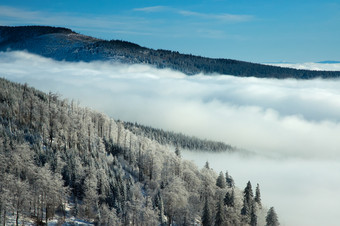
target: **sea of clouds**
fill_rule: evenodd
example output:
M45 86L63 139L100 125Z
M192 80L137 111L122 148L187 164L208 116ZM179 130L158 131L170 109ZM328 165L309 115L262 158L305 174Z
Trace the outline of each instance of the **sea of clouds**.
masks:
M0 76L16 82L26 83L40 90L60 93L65 98L78 100L83 106L88 106L103 112L115 118L130 121L196 136L225 142L254 153L248 157L226 154L209 154L205 153L195 154L185 151L184 156L202 166L207 159L215 170L228 170L234 177L238 186L243 188L248 180L260 184L265 204L275 206L283 225L336 225L340 206L340 196L339 192L340 184L340 80L336 79L323 80L319 79L310 80L242 78L224 75L205 75L187 76L181 73L166 69L158 69L144 65L126 65L103 62L60 62L23 52L0 52ZM338 63L331 66L340 68Z

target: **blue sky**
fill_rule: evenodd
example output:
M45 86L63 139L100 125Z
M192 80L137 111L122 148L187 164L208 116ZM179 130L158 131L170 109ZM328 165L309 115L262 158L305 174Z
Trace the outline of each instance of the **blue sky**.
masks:
M152 0L128 0L120 1L112 0L92 1L88 0L78 1L62 0L58 1L44 0L2 0L0 4L0 25L47 25L68 27L80 33L106 39L120 39L134 42L146 47L166 49L198 55L219 58L228 58L256 62L314 62L326 60L340 60L340 2L324 0L302 0L298 1L286 0L259 0L255 1L245 0L232 1L228 0L207 0L203 1L195 0L160 0L156 1Z

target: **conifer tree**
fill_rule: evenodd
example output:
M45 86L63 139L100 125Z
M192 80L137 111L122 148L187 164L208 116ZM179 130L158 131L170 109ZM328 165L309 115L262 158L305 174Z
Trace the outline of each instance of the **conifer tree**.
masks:
M175 150L175 153L177 157L181 158L181 152L178 146L177 146Z
M250 181L248 181L246 188L244 190L243 206L241 210L241 213L244 217L245 215L245 221L250 224L251 212L253 201L253 194L252 187Z
M274 207L271 207L268 212L266 218L266 226L278 226L280 225L278 219L278 217L274 209Z
M221 200L217 202L217 208L215 220L215 226L221 226L225 224L225 220L224 207Z
M208 161L206 161L205 166L205 168L210 169L210 166Z
M206 196L205 202L204 209L203 207L202 221L202 225L205 226L211 226L212 219L211 218L211 212L209 206L208 199Z
M224 188L226 187L226 182L223 172L221 171L216 181L216 186L217 186L223 189Z
M227 186L230 188L234 187L234 182L233 178L229 175L228 171L226 171L226 176L225 177Z
M252 226L256 226L257 224L257 218L256 207L255 202L253 202L251 208L250 221L250 225Z
M257 184L255 195L255 199L254 199L257 204L259 208L262 208L261 197L260 191L259 184Z
M224 205L227 205L229 207L234 207L235 205L235 201L234 201L235 199L234 190L230 191L232 192L227 192L224 198Z

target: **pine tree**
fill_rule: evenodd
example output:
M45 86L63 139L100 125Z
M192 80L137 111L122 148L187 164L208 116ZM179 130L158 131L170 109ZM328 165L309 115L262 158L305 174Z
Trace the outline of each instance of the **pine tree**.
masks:
M229 175L228 171L226 171L226 176L225 177L227 186L230 188L233 188L234 186L234 182L233 178Z
M210 166L208 161L206 161L205 166L205 168L210 169Z
M241 214L244 216L247 223L250 223L251 213L252 206L253 202L253 194L252 187L250 181L248 181L246 188L244 190L243 206L241 210Z
M202 225L205 226L211 226L211 221L212 223L211 217L211 213L208 202L208 198L206 196L205 202L204 209L203 207L202 221Z
M259 208L262 208L261 197L260 191L259 184L257 184L255 195L255 199L254 199L256 203L257 203Z
M217 208L215 220L215 226L221 226L225 224L225 220L224 207L222 203L222 201L218 201L217 206Z
M220 173L216 181L216 186L217 186L223 189L224 188L226 187L226 182L223 172L220 172Z
M253 202L251 208L250 223L251 226L256 226L257 224L257 218L256 207L255 202Z
M274 207L271 207L268 212L266 218L266 226L278 226L280 225L278 219L278 217L274 209Z
M232 190L230 194L230 192L227 192L224 198L224 205L227 205L229 207L234 207L235 205L235 199L234 190Z
M175 153L177 157L181 158L181 152L178 146L177 146L175 150Z

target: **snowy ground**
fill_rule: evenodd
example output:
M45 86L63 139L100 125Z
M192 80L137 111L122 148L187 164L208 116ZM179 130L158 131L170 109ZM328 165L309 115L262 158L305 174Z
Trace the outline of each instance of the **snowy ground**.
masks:
M73 212L74 207L74 203L66 203L66 208L65 206L66 212L66 216L65 220L63 220L63 216L60 216L56 215L53 219L49 219L48 226L54 226L61 225L66 226L70 225L75 226L94 226L94 223L88 222L84 220L76 218L70 214ZM24 218L20 217L19 220L19 225L31 226L35 226L34 221L32 218ZM11 215L13 216L9 216L6 220L6 225L15 225L16 223L16 215Z

